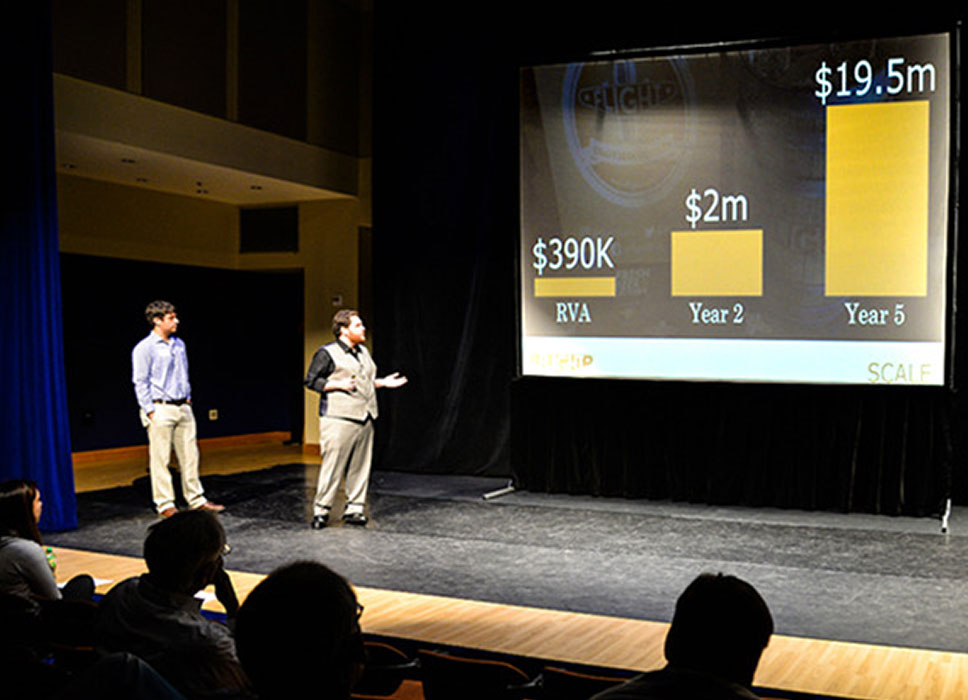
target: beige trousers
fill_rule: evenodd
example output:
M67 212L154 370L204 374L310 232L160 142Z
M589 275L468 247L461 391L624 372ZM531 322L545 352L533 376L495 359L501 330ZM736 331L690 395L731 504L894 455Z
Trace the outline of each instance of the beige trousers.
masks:
M369 418L363 423L351 420L322 416L320 420L320 448L322 457L314 503L314 515L328 514L335 500L341 477L345 476L346 507L345 514L362 513L364 509L372 458L374 427L373 420Z
M147 431L149 447L149 468L151 480L153 501L158 512L174 506L175 496L169 466L172 447L177 457L180 469L182 492L190 508L196 508L207 502L199 477L199 456L196 438L196 425L190 404L178 406L154 403L154 412L150 420L143 416Z

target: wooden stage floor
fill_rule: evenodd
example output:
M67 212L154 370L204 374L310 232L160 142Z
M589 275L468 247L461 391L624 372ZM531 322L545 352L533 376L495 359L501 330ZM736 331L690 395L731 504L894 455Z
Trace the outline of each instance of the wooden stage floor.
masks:
M367 633L572 663L646 671L664 666L662 647L668 625L663 623L482 602L452 597L433 596L357 586L358 596L365 609L361 624ZM968 654L821 640L775 635L762 658L755 680L758 686L847 697L898 700L968 698ZM284 446L278 443L203 447L202 474L227 473L301 461L316 463L314 455L304 455L300 446ZM97 591L106 592L114 583L145 571L141 559L57 547L59 580L85 571L101 581ZM75 460L76 490L92 490L127 484L145 473L145 460L140 454L115 453ZM241 571L229 571L241 600L264 575ZM212 610L220 609L215 600L205 603Z

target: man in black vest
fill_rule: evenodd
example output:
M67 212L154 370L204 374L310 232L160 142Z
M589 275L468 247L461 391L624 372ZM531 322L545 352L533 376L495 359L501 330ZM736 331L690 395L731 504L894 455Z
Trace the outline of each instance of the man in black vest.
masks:
M341 476L345 473L346 506L342 520L348 524L366 526L367 520L364 510L372 457L373 423L378 414L376 388L397 388L407 383L407 379L397 372L382 378L376 377L376 367L365 345L365 326L356 310L342 309L333 317L333 331L336 341L319 348L315 353L304 381L305 386L320 393L320 448L322 457L311 525L312 529L322 529L327 525Z

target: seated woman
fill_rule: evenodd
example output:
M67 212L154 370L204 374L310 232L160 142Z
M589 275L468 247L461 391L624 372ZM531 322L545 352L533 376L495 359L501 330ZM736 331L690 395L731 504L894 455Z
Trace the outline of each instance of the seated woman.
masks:
M94 580L87 574L78 575L65 585L63 591L58 588L54 574L55 564L52 550L44 549L38 525L43 506L40 493L34 482L19 479L0 483L0 592L37 600L91 600L94 592Z

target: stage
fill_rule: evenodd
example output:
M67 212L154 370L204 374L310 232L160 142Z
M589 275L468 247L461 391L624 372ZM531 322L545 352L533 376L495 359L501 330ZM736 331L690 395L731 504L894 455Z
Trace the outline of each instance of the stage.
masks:
M376 472L371 484L368 528L335 525L319 532L308 528L317 467L302 461L241 473L203 476L209 497L228 507L222 517L232 549L226 568L264 574L281 563L304 558L322 560L358 586L624 618L664 622L670 620L676 597L692 578L704 571L732 573L754 584L772 609L778 635L968 653L968 572L968 511L956 509L944 536L937 520L863 515L718 507L696 504L620 500L520 492L485 501L483 495L507 484L503 479ZM150 509L145 476L130 485L78 493L78 530L44 535L46 542L57 546L140 557L145 530L157 519Z

